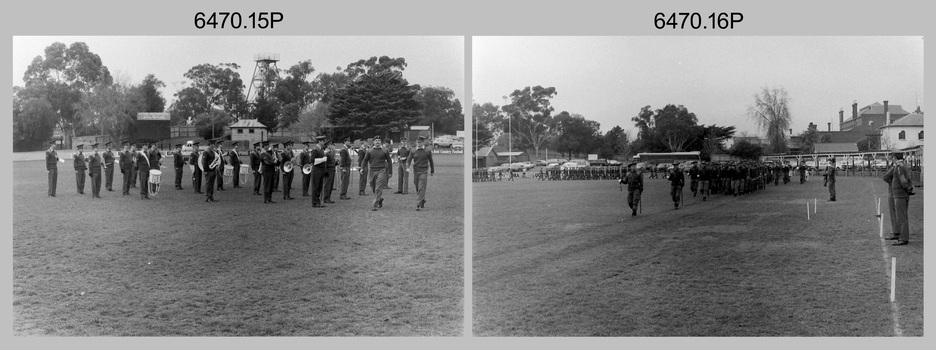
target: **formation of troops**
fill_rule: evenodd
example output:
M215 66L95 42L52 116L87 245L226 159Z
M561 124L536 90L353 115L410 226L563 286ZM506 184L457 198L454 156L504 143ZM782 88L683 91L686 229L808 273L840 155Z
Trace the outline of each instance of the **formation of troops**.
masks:
M339 200L350 200L351 171L360 172L358 196L368 196L367 185L371 188L370 193L375 195L372 210L377 211L384 204L383 189L389 189L388 180L392 175L395 167L399 177L397 194L409 194L409 179L411 172L416 195L416 211L425 209L428 177L434 175L434 163L431 150L426 147L425 137L420 136L412 146L403 137L402 144L395 152L383 144L379 136L359 142L359 146L353 147L350 139L345 138L339 147L319 135L314 142L304 142L302 150L294 150L292 140L276 145L268 141L253 143L253 150L240 151L238 142L233 142L230 150L224 151L222 140L209 140L206 149L200 150L198 141L192 144L192 152L187 156L182 153L182 143L166 156L172 158L175 190L183 190L184 167L190 167L193 193L205 195L205 202L217 202L215 195L228 183L232 189L240 188L249 181L240 177L253 173L253 194L264 198L263 204L277 203L273 199L273 192L281 192L283 200L294 200L293 193L294 178L299 177L303 197L311 197L312 206L318 208L334 203L332 195L337 189ZM130 195L131 188L139 188L140 200L151 199L159 190L164 162L162 153L155 143L123 143L121 151L114 152L109 141L101 152L98 143L89 145L90 152L86 154L83 145L78 145L72 157L78 194L85 194L86 170L90 175L92 198L101 198L102 176L105 191L113 191L114 168L118 167L122 175L122 195ZM46 166L48 174L48 196L56 197L58 177L58 163L64 163L56 151L52 140L46 153ZM242 164L241 156L247 156L249 162Z

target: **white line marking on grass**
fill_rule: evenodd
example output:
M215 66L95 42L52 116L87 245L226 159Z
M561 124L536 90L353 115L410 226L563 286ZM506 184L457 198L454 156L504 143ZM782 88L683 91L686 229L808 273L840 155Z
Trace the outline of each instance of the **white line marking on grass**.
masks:
M891 281L890 296L890 300L892 303L895 302L895 298L896 278L896 257L892 257L891 260L892 264L891 265Z
M817 213L817 198L814 198L814 202L813 213Z

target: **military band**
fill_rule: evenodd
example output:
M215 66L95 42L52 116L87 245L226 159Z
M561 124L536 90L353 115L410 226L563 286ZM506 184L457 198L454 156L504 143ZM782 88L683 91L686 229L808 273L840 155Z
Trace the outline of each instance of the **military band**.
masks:
M253 184L254 182L253 191L253 195L261 195L261 182L262 178L261 161L261 155L264 153L262 149L262 142L258 142L253 144L254 150L250 153L249 164L251 170L253 174Z
M261 144L266 147L266 151L260 154L260 159L262 171L264 204L276 202L272 200L272 195L275 176L275 170L279 165L279 163L272 146L269 141L265 141Z
M241 188L240 183L240 169L242 163L240 159L240 154L238 150L238 146L239 142L233 142L231 151L228 153L229 159L229 164L233 167L232 188Z
M280 163L284 165L283 170L283 178L282 176L283 184L283 200L291 200L295 199L291 195L292 184L294 175L296 171L293 166L294 165L293 160L292 141L288 141L283 143L285 150L279 155ZM289 167L284 167L289 163Z
M149 151L147 146L145 143L140 145L140 149L137 153L136 161L139 177L139 183L141 199L149 199L148 183L150 166Z

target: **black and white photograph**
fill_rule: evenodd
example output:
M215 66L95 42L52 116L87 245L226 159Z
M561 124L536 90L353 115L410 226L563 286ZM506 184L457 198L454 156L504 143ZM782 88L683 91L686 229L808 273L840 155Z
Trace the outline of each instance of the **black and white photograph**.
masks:
M412 336L452 337L464 334L464 86L464 36L14 36L12 87L12 334L18 336L319 336L337 337Z
M472 38L472 70L472 323L474 336L659 337L794 337L923 336L923 203L924 39L920 36L667 36L487 36Z

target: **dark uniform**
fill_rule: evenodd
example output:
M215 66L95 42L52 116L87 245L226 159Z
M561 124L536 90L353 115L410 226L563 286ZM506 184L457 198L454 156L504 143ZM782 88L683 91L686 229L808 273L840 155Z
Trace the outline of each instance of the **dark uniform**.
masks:
M254 176L254 195L260 195L262 174L261 167L261 156L264 152L261 151L261 143L254 143L254 150L250 154L249 165Z
M329 141L326 145L326 173L323 186L324 187L323 198L323 203L336 203L331 200L331 195L334 189L335 183L337 162L333 147Z
M313 160L313 164L311 182L313 207L322 207L322 196L324 188L324 181L327 174L327 156L322 148L323 144L324 136L316 136L317 146L310 151L310 156ZM314 164L316 159L322 159L322 157L326 159L318 164Z
M295 167L287 173L284 169L282 178L283 182L283 200L290 200L294 199L291 195L291 191L293 180L294 175L296 171ZM293 163L292 141L288 141L284 143L285 149L281 156L281 164Z
M628 205L632 210L632 216L636 216L640 203L640 199L643 189L643 183L642 174L636 170L633 163L628 166L629 172L620 180L622 184L627 184L627 189L628 193L627 200Z
M150 165L150 161L148 153L144 145L141 150L137 152L137 161L136 161L139 177L139 185L140 189L141 199L149 199L148 192L148 184Z
M351 139L345 139L344 148L339 153L340 185L340 199L351 199L347 195L348 187L349 189L351 160L349 145Z
M830 164L829 168L827 172L827 180L830 196L829 201L836 201L836 192L835 187L837 170L835 166L835 158L829 160Z
M183 169L185 165L185 158L182 154L181 147L183 146L180 144L176 144L176 152L174 152L173 157L174 161L173 164L175 172L175 188L178 190L185 190L182 186Z
M193 143L193 150L190 156L189 160L189 164L194 166L193 171L193 181L194 193L201 194L202 180L203 169L200 160L202 153L198 151L197 146L198 148L199 143L195 142L197 143Z
M233 168L232 188L241 188L240 183L240 169L242 163L240 159L240 155L236 149L237 143L234 143L232 150L229 153L229 163Z
M671 196L674 202L674 208L678 209L679 204L682 197L682 190L684 186L685 177L682 171L678 168L678 164L674 164L673 169L668 178L671 183Z
M135 179L133 172L135 154L129 149L129 144L125 143L125 150L119 154L120 158L119 159L123 180L122 195L130 195L130 189Z
M273 184L275 176L275 169L279 164L276 156L271 147L267 151L260 154L259 159L261 163L261 167L262 171L264 192L263 191L264 199L264 203L276 203L272 200ZM270 143L264 142L264 146Z
M98 144L96 143L92 145L93 153L88 156L87 160L92 189L92 198L100 198L100 193L102 181L101 181L103 161L101 155L97 151Z
M302 143L307 147L299 154L299 159L300 169L303 169L307 166L312 164L309 146L312 142L307 141ZM309 188L311 180L311 172L307 173L303 170L302 175L301 181L302 185L302 197L309 197Z
M363 163L363 159L367 152L367 147L363 144L356 150L358 161L358 166L360 174L359 185L359 196L366 196L366 190L368 175L368 171L365 164Z
M57 168L57 164L60 160L57 153L54 149L55 141L51 141L49 150L46 151L46 164L48 175L48 196L55 197L57 186L57 176L58 172Z
M217 185L217 189L224 192L223 183L224 183L223 176L223 171L227 162L223 155L221 148L221 142L216 140L215 155L220 161L219 165L215 168L215 174Z
M73 155L73 164L76 174L76 182L77 192L80 194L84 194L85 178L86 163L86 159L82 152L83 148L81 144L76 147L78 152Z
M110 148L111 142L105 143L106 149L102 154L103 161L105 166L104 170L105 180L105 187L107 191L113 191L114 162L115 158L113 153Z
M375 144L373 149L366 153L362 161L369 169L369 181L376 196L373 210L374 211L382 207L383 200L382 195L387 183L388 177L392 175L392 161L388 152L378 146L379 138L375 138Z
M419 145L415 150L407 153L407 157L401 157L401 162L403 165L400 169L400 178L404 178L407 169L412 165L412 170L414 174L414 183L417 194L417 211L425 207L426 199L426 191L428 176L434 175L434 163L431 150L426 149L422 143L424 139L422 136L418 138ZM406 158L405 164L402 159ZM406 194L406 190L402 193Z
M406 138L401 138L402 146L397 150L398 164L398 171L399 175L398 182L398 189L396 194L408 194L408 172L405 171L408 157L409 157L410 151L406 146Z
M206 150L202 152L201 159L201 164L204 170L205 178L205 185L206 202L210 202L215 201L213 197L215 189L215 182L217 179L217 173L221 166L220 164L213 167L211 167L212 163L219 157L211 145Z
M893 153L897 161L886 173L883 177L883 181L887 182L889 191L888 201L889 213L892 230L892 235L886 239L890 240L897 240L892 245L904 245L908 243L909 239L908 205L913 186L910 174L910 169L903 163L903 155L900 151Z
M689 171L690 183L690 189L693 194L693 197L695 197L697 193L700 179L701 171L698 166L694 161L692 166Z

